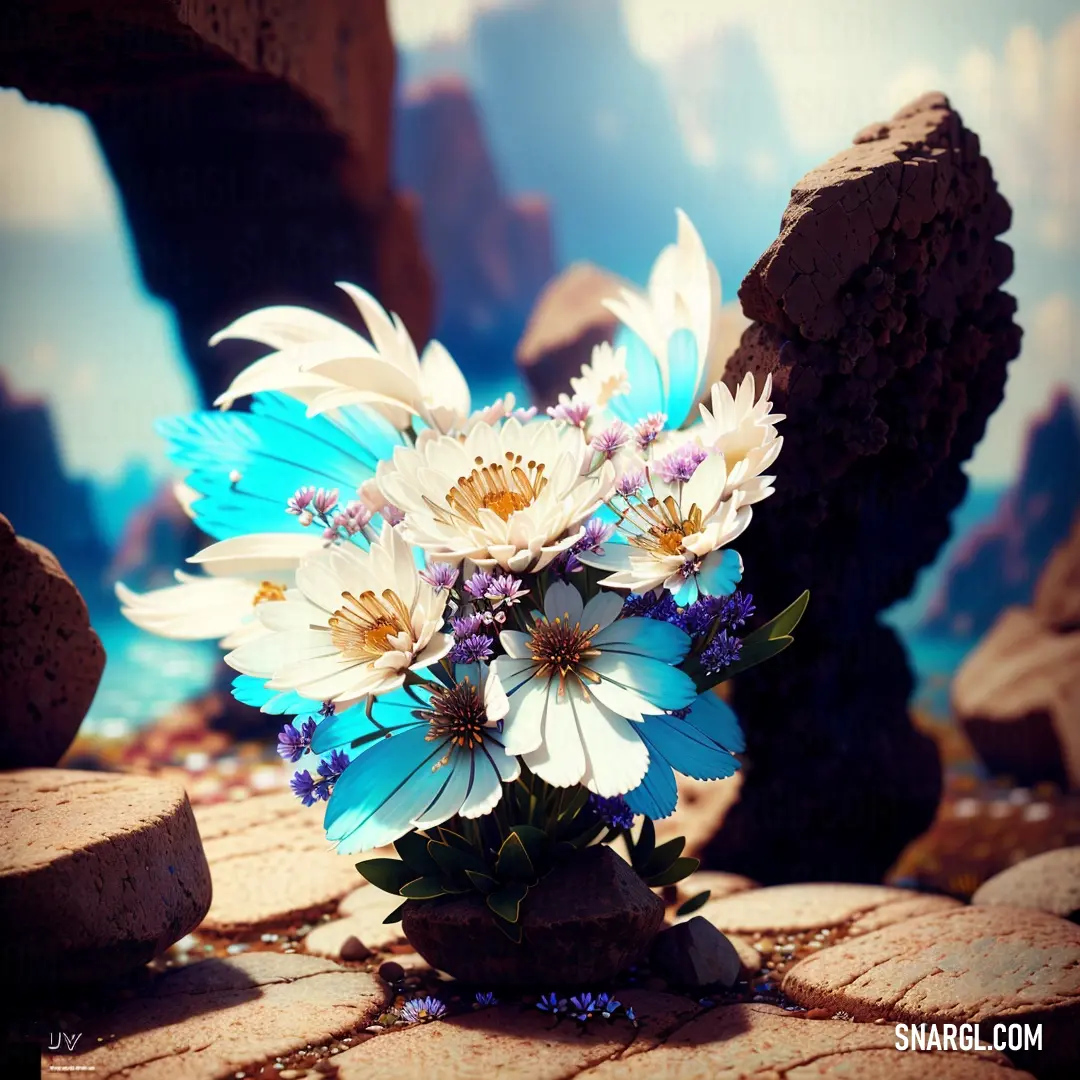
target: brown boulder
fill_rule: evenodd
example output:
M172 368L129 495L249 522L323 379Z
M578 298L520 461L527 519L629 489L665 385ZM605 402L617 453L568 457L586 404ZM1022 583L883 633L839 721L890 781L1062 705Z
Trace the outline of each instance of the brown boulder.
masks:
M971 900L974 905L1006 906L1037 909L1080 923L1080 847L1069 847L1046 852L1021 861L987 880L975 893Z
M1058 546L1045 566L1036 585L1033 606L1036 616L1047 626L1059 632L1080 631L1080 518L1076 518L1069 538Z
M734 985L745 965L735 945L730 941L705 918L695 915L661 931L654 942L650 954L651 966L670 980L673 985L689 989L700 989L714 986L728 988Z
M320 915L357 886L355 858L338 855L325 837L319 810L305 807L289 793L280 793L250 797L242 801L199 806L196 813L214 883L214 899L201 929L220 935L242 934L264 926L279 925Z
M224 960L208 959L157 976L135 996L85 1013L77 1021L83 1037L75 1052L44 1056L43 1070L74 1067L102 1076L138 1080L195 1080L244 1074L244 1067L326 1042L371 1023L387 1005L387 990L374 975L347 970L317 958L264 952Z
M94 698L104 667L105 655L99 638L90 626L88 612L81 595L49 550L15 534L8 520L0 515L0 684L4 689L4 708L0 712L0 738L5 746L4 765L8 768L54 766L69 747Z
M530 891L522 906L523 943L515 944L493 925L491 913L480 894L467 894L426 902L408 902L402 926L409 942L434 968L480 986L578 986L606 981L644 957L663 922L664 905L622 858L603 845L587 848L555 868Z
M9 931L0 942L0 965L20 985L102 981L145 964L197 926L211 904L210 873L184 789L150 777L52 769L31 769L0 773L0 809L6 821L0 837L0 905Z
M951 911L911 920L846 941L801 960L784 976L783 992L807 1008L847 1012L858 1021L884 1019L887 1023L979 1023L983 1042L989 1044L994 1023L1043 1024L1041 1051L1035 1055L1014 1054L1014 1060L1043 1072L1080 1057L1080 927L1040 911L1002 907L960 907Z
M953 680L951 695L953 711L979 756L992 772L1011 776L1020 785L1052 780L1066 786L1080 787L1080 633L1058 633L1046 628L1032 610L1014 607L1004 612L989 633L965 660Z

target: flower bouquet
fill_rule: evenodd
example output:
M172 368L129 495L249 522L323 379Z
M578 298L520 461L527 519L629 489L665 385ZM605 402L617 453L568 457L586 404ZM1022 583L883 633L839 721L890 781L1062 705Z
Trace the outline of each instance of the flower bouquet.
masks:
M740 588L744 562L732 545L773 487L768 471L782 448L768 379L759 392L748 374L734 392L714 382L719 277L690 221L679 212L677 241L658 256L645 293L626 290L607 305L623 325L613 345L601 344L547 414L516 408L512 395L474 412L465 378L447 351L434 341L419 356L403 324L362 289L342 283L368 327L369 339L310 309L274 306L245 315L215 337L253 339L272 350L238 375L216 405L251 396L250 410L202 412L161 423L173 460L187 474L177 493L198 526L217 541L191 559L204 574L177 573L178 585L140 595L118 585L124 614L139 626L168 637L221 639L239 700L287 721L279 737L279 754L301 767L290 783L305 806L325 801L325 831L340 853L362 853L393 844L397 855L360 861L359 873L403 902L388 921L415 913L416 936L424 939L420 917L462 897L515 947L529 944L529 896L597 846L623 839L631 872L659 911L646 917L646 938L660 927L662 907L647 888L673 884L697 868L679 839L657 845L652 823L677 808L676 772L704 780L731 776L744 745L736 718L714 687L786 647L807 603L807 593L770 621L757 620L752 596ZM601 900L577 891L585 909Z

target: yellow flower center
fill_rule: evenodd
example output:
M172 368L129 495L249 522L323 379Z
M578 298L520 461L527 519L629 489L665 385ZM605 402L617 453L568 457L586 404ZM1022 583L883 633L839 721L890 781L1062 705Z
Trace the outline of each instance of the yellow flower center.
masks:
M696 504L692 505L686 517L682 517L675 499L669 495L662 502L652 495L647 498L631 497L625 510L621 511L620 528L627 533L627 526L635 531L627 537L629 543L652 554L658 558L682 554L684 537L700 532L703 526L701 510Z
M601 655L600 650L593 647L591 638L600 630L598 623L584 630L579 623L571 623L568 613L551 621L542 619L533 624L529 646L532 659L538 666L538 675L542 678L559 677L559 697L565 696L567 679L572 679L580 685L588 701L589 696L584 685L585 680L595 683L600 682L600 676L585 662Z
M408 610L398 595L391 590L385 590L379 599L373 591L366 591L358 598L347 592L342 594L344 604L328 620L332 641L346 660L369 663L395 647L389 640L394 635L411 631L411 622Z
M279 584L267 581L263 581L253 600L253 606L257 606L262 603L284 601L286 589L284 585Z
M476 526L481 525L480 510L490 510L505 522L515 512L532 505L548 482L544 475L545 465L534 461L524 462L523 456L507 451L504 462L485 463L482 457L475 457L476 468L467 476L459 477L457 483L445 496L450 515L429 500L424 499L440 521L447 524L454 516Z

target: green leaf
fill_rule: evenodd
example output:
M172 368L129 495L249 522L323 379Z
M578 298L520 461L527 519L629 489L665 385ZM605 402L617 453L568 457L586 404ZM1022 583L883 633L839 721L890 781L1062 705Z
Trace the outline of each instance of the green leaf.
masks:
M408 867L416 872L414 876L430 876L438 874L439 867L429 853L429 838L416 832L410 832L399 838L394 844L395 850Z
M401 921L407 903L402 903L382 921L387 925L397 923Z
M480 892L486 895L494 891L498 884L497 880L488 874L466 869L465 875L473 886Z
M548 842L547 833L542 829L528 825L515 825L512 830L519 838L535 869L539 869L543 861Z
M643 820L641 829L637 840L632 843L631 847L632 865L640 874L650 860L655 849L655 828L651 819L646 816Z
M808 605L810 595L808 590L802 593L794 602L771 620L748 635L743 640L744 645L764 641L778 640L785 637L790 637L800 621Z
M519 922L515 922L511 923L497 916L493 916L493 921L500 931L516 944L520 944L522 940L522 928Z
M432 899L444 895L454 890L448 888L441 877L432 876L418 878L408 883L400 889L400 895L410 899Z
M587 846L607 829L606 822L600 821L589 826L582 832L568 837L566 841L576 850L582 849Z
M700 864L698 858L680 857L665 871L645 879L650 888L675 884L697 870Z
M513 831L507 837L500 848L495 866L495 871L498 878L505 881L530 883L536 880L536 869L517 831Z
M473 851L473 845L464 837L452 830L442 827L438 827L436 831L439 835L438 838L441 842L464 851L469 852Z
M399 896L403 886L418 876L402 861L390 858L376 858L357 863L356 868L370 883L382 890Z
M471 850L465 850L431 840L427 849L436 867L436 874L445 876L454 881L458 881L467 870L471 869L484 874L488 871L488 866L476 852Z
M573 818L584 808L588 801L589 793L587 789L583 787L579 787L575 791L568 803L557 816L557 820L560 821Z
M684 902L676 911L676 916L679 917L689 915L703 907L708 900L711 894L711 890L704 890Z
M516 883L500 887L487 896L487 906L495 915L509 923L516 923L520 915L520 906L528 891L529 886L521 883Z
M668 869L680 857L686 842L685 837L677 837L655 848L652 854L644 864L641 870L642 876L651 877Z

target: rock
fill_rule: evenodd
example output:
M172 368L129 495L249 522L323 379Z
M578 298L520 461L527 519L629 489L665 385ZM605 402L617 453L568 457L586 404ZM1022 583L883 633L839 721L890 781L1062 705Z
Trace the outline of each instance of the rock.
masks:
M948 910L960 905L951 898L919 894L907 890L883 886L811 883L762 888L710 901L697 913L711 922L723 932L777 934L836 928L848 924L879 927L902 921L917 914Z
M79 1018L86 1053L45 1055L44 1066L77 1066L103 1076L137 1080L195 1080L234 1075L246 1066L325 1042L373 1022L390 1001L386 989L374 975L347 970L319 958L263 952L225 960L209 959L161 974L134 997L105 1006ZM97 1046L98 1037L108 1040Z
M617 1055L621 1058L649 1049L698 1009L691 1001L672 995L633 990L619 993L619 999L647 1021L639 1030L624 1020L598 1024L583 1038L572 1023L554 1024L551 1017L540 1010L504 1005L394 1032L393 1037L372 1039L333 1058L341 1080L401 1080L403 1060L408 1062L409 1075L434 1080L456 1080L460 1077L512 1076L516 1080L563 1080Z
M1080 846L1049 851L1024 860L999 873L985 882L975 893L971 900L974 905L1004 906L1037 909L1080 923Z
M425 903L409 902L404 911L403 928L407 939L432 967L479 986L577 986L605 981L644 957L663 921L664 904L620 857L601 845L587 848L553 870L530 891L524 903L521 921L524 937L522 944L514 944L493 925L490 912L480 894L467 894Z
M1004 1055L992 1053L973 1054L953 1052L908 1053L896 1050L896 1035L893 1028L853 1024L836 1020L809 1021L779 1008L761 1004L743 1004L712 1009L679 1028L657 1048L626 1060L617 1058L578 1074L578 1080L651 1080L656 1076L693 1080L709 1078L783 1078L789 1080L857 1078L861 1080L920 1080L931 1075L940 1080L1032 1080L1029 1074L1013 1070Z
M578 262L563 270L547 284L537 299L516 352L516 363L530 389L532 400L542 408L554 403L560 393L571 393L570 378L578 376L582 365L589 362L594 345L612 341L619 322L602 304L605 299L616 298L627 283L613 274L587 262Z
M1014 608L1005 612L979 646L964 660L953 681L951 693L953 711L976 752L991 772L1011 776L1017 783L1027 785L1046 780L1080 789L1080 633L1059 633L1046 629L1030 609Z
M809 586L813 596L792 648L780 660L734 679L734 706L747 734L747 769L739 798L704 853L704 864L743 874L768 884L804 880L880 881L906 844L930 825L941 795L941 767L933 741L916 731L907 712L912 679L904 649L877 616L911 591L918 571L934 560L968 484L962 470L1003 394L1007 363L1020 350L1014 300L999 289L1012 271L1012 251L996 239L1009 225L1010 213L977 142L942 95L932 93L856 136L855 144L796 183L778 238L745 277L739 295L744 313L754 321L725 368L724 382L733 389L748 371L759 381L772 374L775 406L783 414L784 450L776 464L776 492L756 515L744 574L763 616L780 611Z
M740 978L750 980L760 972L765 962L765 957L757 950L749 939L737 934L726 934L724 935L734 948L739 958L740 964Z
M378 973L380 978L389 985L395 985L401 982L405 977L405 970L402 965L394 961L386 961L380 965Z
M940 590L931 602L922 629L931 634L976 638L986 633L1004 608L1031 603L1041 572L1055 549L1066 541L1080 510L1080 471L1066 464L1080 459L1080 419L1075 402L1063 388L1053 396L1047 412L1031 424L1025 457L1017 480L1003 498L995 517L968 536L945 571ZM1052 601L1044 588L1042 596L1049 623L1059 629L1080 626L1080 578L1074 565L1071 591L1066 573ZM1070 559L1077 564L1075 550Z
M325 911L355 887L358 879L353 858L337 855L325 838L318 810L304 807L289 793L254 796L242 801L199 806L196 813L214 884L214 899L201 929L215 934L236 935L263 927L307 919Z
M363 285L403 319L420 347L431 327L432 287L410 210L390 186L390 153L395 54L384 0L320 5L315 12L299 0L286 0L263 12L240 0L150 0L135 7L117 0L97 4L91 19L74 19L62 0L17 0L7 19L19 30L0 41L0 85L18 88L27 98L81 109L91 122L121 196L147 289L171 304L199 386L208 401L223 389L236 371L254 358L246 342L209 348L208 338L243 312L274 303L299 303L358 322L353 306L332 284L343 279Z
M71 743L92 702L104 668L105 654L99 638L90 626L87 608L78 590L48 549L16 535L7 519L0 514L0 684L4 689L4 707L0 715L0 737L4 741L4 768L51 766L58 762Z
M304 940L305 951L333 958L349 959L341 952L348 940L357 938L367 950L379 951L402 941L404 936L401 923L386 924L382 921L403 901L371 886L357 891L370 893L366 909L354 901L352 908L354 914L318 925Z
M6 823L0 835L0 909L9 932L0 940L0 967L21 986L102 981L143 966L197 926L211 903L210 875L190 805L183 788L150 777L53 769L29 769L0 773L0 810Z
M375 954L354 935L349 935L341 945L339 951L339 959L346 962L360 962Z
M722 986L729 989L738 979L743 965L739 954L732 943L705 918L694 916L688 920L662 930L654 941L650 955L652 965L670 979L676 986L693 989Z
M959 907L954 910L907 921L845 942L805 958L788 971L782 985L784 993L803 1006L845 1011L858 1020L885 1019L887 1023L979 1023L982 1031L991 1032L994 1022L1043 1024L1041 1052L1025 1057L1023 1052L1014 1053L1013 1060L1043 1073L1080 1057L1080 927L1041 911L1003 907Z
M1058 546L1043 569L1036 586L1033 605L1036 616L1047 626L1059 632L1080 631L1080 515L1074 522L1069 538Z
M747 891L758 887L757 883L741 875L712 871L703 871L699 870L678 883L677 894L678 903L683 903L704 891L710 892L709 901L715 901L724 897Z

